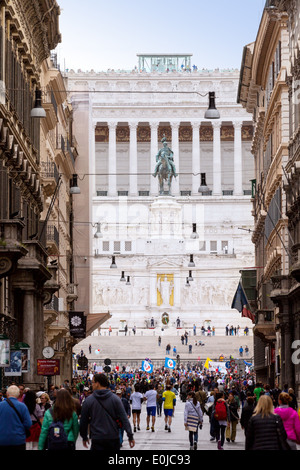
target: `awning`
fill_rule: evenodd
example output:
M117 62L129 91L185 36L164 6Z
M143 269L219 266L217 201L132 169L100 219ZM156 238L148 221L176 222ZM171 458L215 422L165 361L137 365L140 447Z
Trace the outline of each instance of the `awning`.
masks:
M86 318L86 336L89 336L92 332L106 321L111 318L111 314L108 312L105 312L101 313L89 313Z
M251 311L248 300L243 288L241 280L240 280L235 294L232 303L231 308L233 309L237 309L242 315L240 316L245 317L251 319L251 320L255 325L255 317L254 315Z

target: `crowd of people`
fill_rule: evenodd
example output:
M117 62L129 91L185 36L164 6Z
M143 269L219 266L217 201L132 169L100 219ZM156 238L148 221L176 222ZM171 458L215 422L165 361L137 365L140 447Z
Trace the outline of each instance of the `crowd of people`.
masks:
M140 432L142 410L145 409L147 431L156 432L156 417L164 417L165 431L171 432L174 413L178 399L184 403L184 427L188 432L189 450L196 450L198 445L199 431L203 425L204 417L208 415L210 435L201 438L216 442L216 449L223 450L225 441L235 443L238 422L245 434L245 450L278 450L282 448L295 449L300 442L300 420L295 393L286 384L282 390L272 388L267 384L256 383L254 375L250 372L241 378L233 373L223 375L201 368L197 365L187 369L183 366L173 370L165 368L157 369L151 374L138 370L115 370L107 374L89 371L83 376L73 378L71 383L67 380L59 387L52 385L48 391L42 390L36 392L14 383L0 393L0 449L37 450L57 450L60 445L62 449L75 450L78 437L82 438L83 446L92 450L118 451L122 446L126 432L130 447L134 447L136 433Z

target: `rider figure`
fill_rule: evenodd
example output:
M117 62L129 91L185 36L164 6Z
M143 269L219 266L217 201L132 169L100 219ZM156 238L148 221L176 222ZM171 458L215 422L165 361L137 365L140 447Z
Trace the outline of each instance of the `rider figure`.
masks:
M168 147L167 142L165 135L161 141L163 144L163 148L159 150L158 154L156 156L156 162L157 162L154 173L153 174L154 178L158 174L160 166L162 162L162 160L165 156L167 163L169 172L172 173L175 178L179 175L176 172L176 170L173 158L173 151Z

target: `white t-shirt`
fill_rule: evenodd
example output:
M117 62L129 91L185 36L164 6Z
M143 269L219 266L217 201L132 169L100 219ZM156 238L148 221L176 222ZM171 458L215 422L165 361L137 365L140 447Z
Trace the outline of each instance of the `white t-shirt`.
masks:
M142 393L138 392L134 392L131 396L130 399L132 403L132 408L133 410L137 410L141 409L141 406L144 395Z
M145 394L146 399L147 397L147 407L156 407L156 403L157 391L155 390L148 390Z

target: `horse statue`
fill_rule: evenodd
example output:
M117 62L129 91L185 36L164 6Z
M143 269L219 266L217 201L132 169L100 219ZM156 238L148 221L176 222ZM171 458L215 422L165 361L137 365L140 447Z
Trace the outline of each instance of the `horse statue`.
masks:
M167 142L165 135L164 135L162 140L163 148L159 150L158 154L156 156L156 161L157 163L153 175L155 178L158 174L159 186L159 195L171 195L171 186L173 177L177 177L177 175L173 158L173 151L168 147ZM164 181L167 181L168 187L167 193L164 189Z

